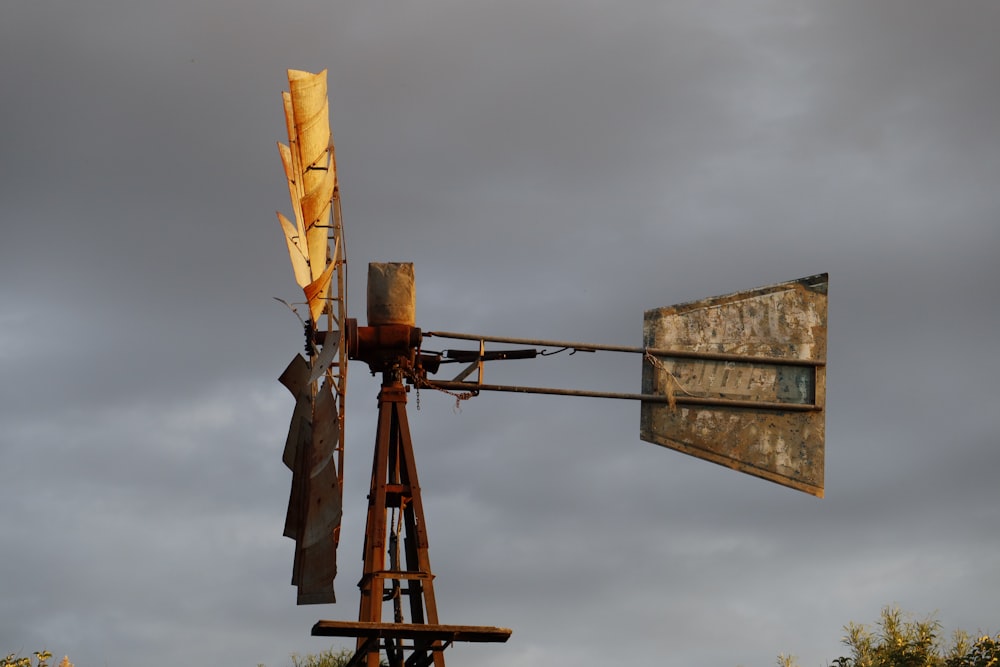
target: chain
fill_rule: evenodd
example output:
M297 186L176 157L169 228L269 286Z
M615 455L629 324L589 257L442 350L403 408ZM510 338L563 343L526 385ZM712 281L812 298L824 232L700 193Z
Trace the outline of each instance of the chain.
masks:
M461 402L478 395L478 392L459 392L453 391L437 386L430 381L414 372L411 368L403 372L416 388L416 401L417 409L420 410L420 388L427 388L435 390L453 397L455 399L454 412L461 412Z

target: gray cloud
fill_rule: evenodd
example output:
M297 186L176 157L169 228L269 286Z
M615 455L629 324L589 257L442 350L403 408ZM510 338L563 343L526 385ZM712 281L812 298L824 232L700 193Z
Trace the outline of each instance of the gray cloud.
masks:
M287 655L330 645L307 635L316 618L354 618L376 384L363 367L351 367L346 510L336 608L296 608L290 586L292 544L280 534L290 478L279 457L292 400L274 380L300 346L298 322L270 297L296 298L273 210L289 211L274 143L283 133L280 98L285 68L329 69L332 119L344 198L352 312L363 315L365 262L399 260L416 263L419 326L429 329L639 345L642 310L827 271L831 274L826 499L820 501L638 440L638 406L597 400L489 395L462 404L425 390L410 406L443 622L512 626L509 644L450 648L449 661L489 665L658 661L669 665L770 664L781 651L816 665L840 655L839 625L871 620L890 602L971 631L995 622L997 420L995 416L998 224L994 176L999 168L994 2L758 3L402 3L172 3L146 7L103 0L95 3L13 2L0 25L0 121L7 130L0 156L0 520L0 651L50 649L81 664L212 662L287 665ZM494 381L636 391L639 361L603 353L488 367Z

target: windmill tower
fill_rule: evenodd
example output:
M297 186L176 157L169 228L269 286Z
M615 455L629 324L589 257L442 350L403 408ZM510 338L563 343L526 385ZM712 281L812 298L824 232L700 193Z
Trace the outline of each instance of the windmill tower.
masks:
M392 667L444 666L444 650L459 641L504 642L512 630L488 626L444 625L439 622L424 511L406 410L408 387L443 389L466 398L492 391L578 396L641 402L640 439L822 497L824 487L825 385L828 278L825 274L645 312L642 347L629 347L424 330L416 327L414 270L409 263L370 263L366 327L347 315L345 296L346 265L333 146L329 130L326 75L289 71L290 92L284 94L289 145L279 145L296 221L278 215L298 283L303 289L309 319L304 319L307 358L298 354L280 378L297 399L283 458L294 474L284 533L296 541L292 583L298 587L298 604L332 602L341 509L347 359L362 361L382 377L368 505L358 621L317 621L312 635L355 637L357 649L348 665L378 667L383 655ZM485 361L532 358L563 351L602 351L642 355L641 393L487 384L482 373ZM425 339L474 340L477 349L425 350ZM430 378L450 363L465 366L451 381Z

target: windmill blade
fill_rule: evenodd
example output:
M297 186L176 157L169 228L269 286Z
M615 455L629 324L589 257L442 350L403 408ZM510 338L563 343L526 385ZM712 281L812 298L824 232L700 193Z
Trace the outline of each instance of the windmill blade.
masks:
M300 204L304 222L312 276L314 280L321 275L326 265L328 250L327 237L331 211L331 203L336 185L336 174L330 151L331 135L329 124L329 105L327 97L326 71L316 74L294 70L288 70L292 118L290 122L295 134L289 136L301 178Z
M313 398L311 394L311 368L301 355L297 354L278 380L297 398L282 459L293 472L284 532L285 536L295 539L296 547L292 583L299 587L298 604L307 604L334 602L333 583L336 572L336 549L342 512L342 495L334 457L339 443L337 404L330 382L324 383Z
M316 382L327 373L335 362L339 350L338 346L340 331L334 331L329 334L335 342L335 344L324 345L313 361L313 366L309 374L308 382L312 383Z
M313 278L319 277L327 263L329 251L328 241L331 213L331 201L333 197L335 185L335 175L331 169L325 167L320 171L308 171L307 174L316 173L322 174L319 178L315 180L315 187L307 190L301 201L301 207L306 230L306 241L309 260Z
M312 282L308 259L308 253L301 241L301 237L296 226L278 211L277 215L285 237L291 262L296 280L300 287L304 288Z
M279 217L289 250L297 281L305 291L309 302L312 321L317 322L329 293L332 274L329 245L332 209L336 187L336 169L332 154L326 79L326 71L316 74L294 70L288 70L290 91L282 94L289 145L278 144L296 220L294 227L286 218ZM308 280L305 276L299 254L303 255L308 266Z
M300 458L306 467L299 473L307 475L307 490L303 493L305 510L297 541L296 560L293 572L294 584L298 585L298 604L334 603L336 599L333 588L333 582L337 572L336 551L342 512L342 495L334 457L339 439L336 401L330 383L326 382L317 394L313 406L312 435L307 453Z
M342 510L343 422L347 367L346 342L342 334L346 318L346 262L341 225L337 176L330 129L325 70L318 74L288 70L289 91L282 94L288 144L277 143L295 220L277 213L297 284L302 288L309 311L306 327L309 361L297 355L279 379L296 400L281 460L293 471L284 534L296 541L292 583L298 587L298 604L335 602L332 583L336 573L336 553Z
M295 237L300 244L300 250L305 250L305 226L302 216L300 203L302 196L301 178L290 146L278 142L277 145L282 163L289 191L289 195L296 221L296 232ZM289 96L284 92L285 110L286 116L292 113ZM289 124L290 131L294 132L293 126Z
M311 322L318 322L326 306L332 283L331 278L336 265L331 262L318 278L304 288L304 293L309 306Z
M329 117L329 108L327 92L327 69L315 74L305 71L289 69L287 73L289 82L289 94L294 114L293 121L296 134L298 138L298 151L303 168L318 163L328 151L330 134Z
M312 440L312 406L309 365L301 355L296 356L278 379L291 392L296 401L282 457L283 462L293 473L292 481L283 535L298 541L298 535L302 521L302 510L307 487L306 476L299 471L300 452L305 452Z

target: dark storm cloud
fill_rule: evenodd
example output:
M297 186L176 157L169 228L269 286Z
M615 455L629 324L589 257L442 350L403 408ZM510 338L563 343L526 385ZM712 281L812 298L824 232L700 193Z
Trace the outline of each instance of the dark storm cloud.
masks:
M677 665L768 664L783 650L813 665L839 655L838 627L892 602L972 631L996 618L995 517L998 422L993 409L996 375L998 201L993 184L1000 160L995 3L869 3L478 3L296 3L10 3L0 27L0 121L7 130L0 161L4 240L0 249L0 506L5 528L0 576L0 651L49 647L77 662L172 664L192 658L280 666L291 651L317 650L307 631L317 617L353 618L376 383L352 366L346 505L336 608L293 608L290 542L280 536L289 475L279 458L292 401L274 379L301 344L297 320L270 297L296 298L273 210L289 211L274 143L283 133L279 92L286 67L330 70L331 110L344 199L353 314L363 316L366 261L415 261L420 327L504 335L639 345L642 310L826 271L831 273L826 499L821 501L638 441L638 405L487 395L462 404L425 390L410 416L423 479L442 621L512 625L515 637L504 647L459 647L450 659L487 665L661 661ZM488 367L488 380L621 391L637 390L639 360L604 353Z

